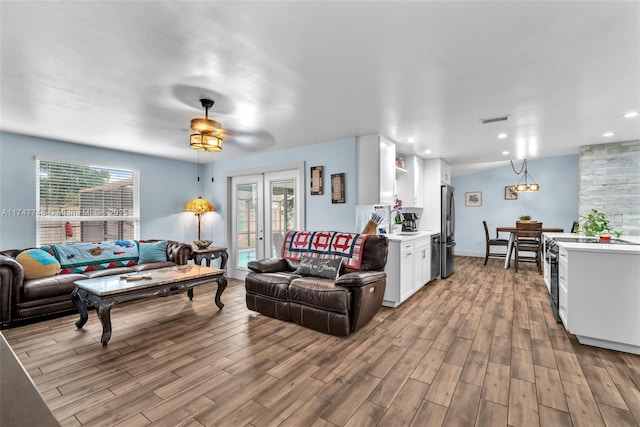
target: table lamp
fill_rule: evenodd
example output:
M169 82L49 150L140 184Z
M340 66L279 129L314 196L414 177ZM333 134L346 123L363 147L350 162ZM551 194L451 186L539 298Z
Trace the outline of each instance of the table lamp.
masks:
M199 197L193 199L186 203L184 210L187 212L193 212L197 216L198 222L198 241L202 240L201 239L201 217L203 213L210 212L214 212L213 205L207 200L199 196Z

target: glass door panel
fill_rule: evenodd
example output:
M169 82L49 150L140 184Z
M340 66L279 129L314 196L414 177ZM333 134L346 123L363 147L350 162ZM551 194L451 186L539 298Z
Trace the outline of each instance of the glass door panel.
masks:
M272 181L270 194L271 200L271 219L270 223L272 240L271 245L271 257L280 257L284 235L288 231L296 229L295 202L295 181L292 179L283 181Z
M233 200L232 215L233 221L232 250L230 254L232 261L230 265L235 271L231 272L232 277L243 278L247 271L247 266L250 261L262 258L264 253L262 245L262 230L263 226L262 213L262 175L232 178Z
M238 260L238 267L242 268L246 268L249 261L256 259L256 254L257 250L256 243L256 237L257 223L256 218L257 186L254 182L253 184L242 184L237 187L237 225L236 229L238 244L238 250L237 254Z

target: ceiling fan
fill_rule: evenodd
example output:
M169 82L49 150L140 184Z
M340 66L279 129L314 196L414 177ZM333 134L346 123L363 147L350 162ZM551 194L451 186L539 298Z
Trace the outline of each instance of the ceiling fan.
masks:
M196 118L191 120L191 130L195 132L190 137L190 147L197 150L211 152L220 152L222 148L224 132L220 123L214 120L209 119L208 113L210 108L214 106L214 101L203 97L200 102L205 111L205 118Z
M220 152L222 149L223 142L231 142L235 147L248 149L255 151L256 149L269 147L275 143L273 135L266 131L251 131L234 128L223 128L221 123L215 120L209 119L209 111L215 103L213 99L202 97L199 101L205 111L205 118L195 118L191 120L190 128L193 133L190 136L190 147L197 150L208 152Z

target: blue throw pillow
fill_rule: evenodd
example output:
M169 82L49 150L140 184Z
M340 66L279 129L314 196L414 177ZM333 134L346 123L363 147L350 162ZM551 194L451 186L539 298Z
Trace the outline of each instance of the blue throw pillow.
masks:
M138 264L161 262L166 262L167 258L166 253L167 241L157 241L159 242L147 243L139 242L139 257Z

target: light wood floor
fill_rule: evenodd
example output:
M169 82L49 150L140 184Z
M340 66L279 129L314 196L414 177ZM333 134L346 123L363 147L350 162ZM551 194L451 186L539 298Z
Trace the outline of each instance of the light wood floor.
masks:
M533 265L526 265L519 273L501 268L501 260L493 260L484 268L480 258L456 257L456 272L446 280L432 282L397 309L382 308L374 321L354 335L346 338L332 337L289 323L262 316L245 309L243 282L232 280L223 297L226 307L220 311L213 305L213 287L198 287L192 304L185 294L162 299L150 299L112 309L113 337L105 349L99 343L101 327L93 311L84 330L75 330L76 314L3 331L61 425L132 426L154 425L305 426L406 426L475 425L498 426L613 426L640 425L640 356L583 346L552 319L546 287Z

